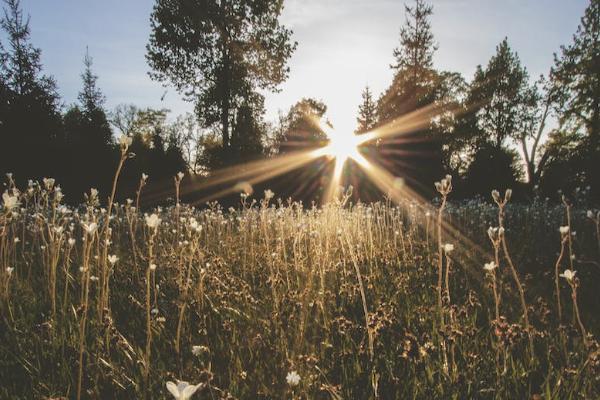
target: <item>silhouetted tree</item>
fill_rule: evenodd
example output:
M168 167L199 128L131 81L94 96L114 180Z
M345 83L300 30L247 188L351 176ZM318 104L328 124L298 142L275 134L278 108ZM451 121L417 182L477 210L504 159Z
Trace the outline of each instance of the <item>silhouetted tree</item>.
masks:
M591 0L570 45L561 47L561 56L555 55L555 65L552 71L551 77L558 93L558 107L563 135L570 134L573 141L579 144L572 154L578 160L573 162L578 165L576 176L572 176L571 181L578 182L582 185L590 186L596 198L600 198L600 168L598 167L600 158L600 9L600 0Z
M461 118L458 129L462 136L463 154L473 160L466 173L466 192L487 195L489 191L488 185L483 178L479 178L479 171L493 171L499 185L515 186L520 175L518 166L511 158L512 151L507 146L513 141L519 143L520 140L526 141L532 135L535 128L535 116L538 98L534 87L530 85L527 71L521 65L518 55L510 49L506 38L496 47L496 53L490 60L485 69L478 65L473 81L470 86L467 102L467 111Z
M297 45L291 41L291 31L279 23L283 0L238 0L219 2L209 2L201 0L157 0L151 16L152 31L147 49L147 59L153 71L150 77L164 82L168 81L189 99L195 102L197 115L205 128L219 125L224 156L229 152L231 144L231 133L236 112L243 104L249 106L254 110L262 110L264 98L258 89L276 90L278 85L286 79L290 69L285 65Z
M59 170L56 160L62 156L62 131L59 100L54 79L42 74L41 51L30 43L29 19L24 19L19 0L5 0L4 14L0 21L0 25L6 36L6 44L0 47L0 97L0 135L2 142L0 149L0 172L14 172L19 179L34 178L56 174Z
M327 107L323 102L312 98L304 98L292 106L285 117L281 122L283 126L281 129L282 137L279 138L278 142L279 153L284 153L297 150L303 150L321 146L327 141L327 136L323 129L323 125L328 123L325 119Z
M84 70L81 76L83 86L78 96L79 104L72 106L66 113L64 117L64 124L67 153L63 162L67 169L64 174L64 180L68 190L79 197L88 190L90 185L99 189L102 196L107 196L112 180L117 154L112 142L112 133L104 107L105 98L97 84L98 77L92 72L92 59L86 49L84 60Z
M362 101L359 107L357 120L358 126L355 133L364 133L372 129L375 125L377 121L377 116L376 103L373 98L370 90L367 85L362 93Z
M400 46L394 50L395 64L391 66L395 71L392 83L379 99L377 104L378 126L386 126L392 137L380 142L380 160L392 174L406 178L409 184L423 193L432 193L432 184L443 172L441 142L440 138L436 136L431 128L431 115L424 113L420 118L420 123L407 130L405 124L401 123L401 118L434 104L436 97L436 88L441 78L433 68L432 58L436 48L430 23L433 7L422 0L416 0L413 7L406 6L406 20L400 31Z
M461 194L470 196L477 195L481 195L487 198L493 189L504 190L509 188L514 189L520 177L520 170L518 162L518 155L515 151L502 146L498 147L490 143L485 143L476 153L465 174L465 186Z

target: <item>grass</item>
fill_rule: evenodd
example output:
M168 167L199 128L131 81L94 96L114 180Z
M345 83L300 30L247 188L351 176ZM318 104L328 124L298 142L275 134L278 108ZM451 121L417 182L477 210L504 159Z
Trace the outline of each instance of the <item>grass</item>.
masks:
M5 205L0 211L0 399L63 398L169 398L165 382L182 380L199 385L194 398L280 399L463 398L497 399L518 398L571 399L600 397L599 314L600 253L597 215L572 203L552 205L539 200L527 205L513 204L499 194L496 203L475 201L452 203L451 185L443 190L444 207L407 200L401 203L349 204L346 198L320 208L272 199L272 193L257 201L243 196L240 208L224 210L215 203L202 210L179 203L142 215L137 206L139 200L99 207L98 194L90 191L86 203L75 209L62 205L62 193L52 180L33 184L20 193L9 178ZM556 276L566 269L578 270L573 281ZM493 260L497 267L486 271L483 266ZM558 231L561 225L570 227L566 235Z

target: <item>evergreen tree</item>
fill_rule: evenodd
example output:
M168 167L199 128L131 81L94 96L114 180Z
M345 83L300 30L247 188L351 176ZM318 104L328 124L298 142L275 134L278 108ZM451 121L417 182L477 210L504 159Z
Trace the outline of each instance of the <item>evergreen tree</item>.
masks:
M67 165L65 185L69 184L71 191L80 195L89 189L88 185L93 185L100 190L101 194L106 196L111 184L117 155L112 143L112 133L104 107L104 97L97 83L98 77L92 72L92 59L87 50L84 59L84 70L81 75L83 86L78 96L79 104L72 106L64 116L65 133L67 144L68 156L65 160ZM76 170L78 174L72 174Z
M7 44L0 46L0 97L0 135L3 144L0 148L0 172L14 172L19 179L34 178L56 174L60 171L54 159L62 157L62 134L59 99L53 78L42 74L41 51L30 43L29 19L24 19L19 0L5 0L4 14L0 21L0 26L6 35Z
M355 133L364 133L372 129L375 125L377 120L376 111L376 104L372 96L372 93L367 85L362 93L362 102L359 106L357 121L358 126Z
M435 179L443 174L441 141L431 128L431 115L423 113L422 122L409 132L396 130L404 129L400 119L418 110L422 110L434 104L436 100L436 89L440 82L440 76L433 68L432 58L436 48L430 23L433 7L422 0L416 0L414 6L405 6L406 20L400 31L400 46L394 50L395 64L391 66L395 71L392 83L379 99L377 106L378 126L385 126L391 137L380 141L380 157L388 170L393 174L404 177L409 184L423 193L432 193L431 187Z

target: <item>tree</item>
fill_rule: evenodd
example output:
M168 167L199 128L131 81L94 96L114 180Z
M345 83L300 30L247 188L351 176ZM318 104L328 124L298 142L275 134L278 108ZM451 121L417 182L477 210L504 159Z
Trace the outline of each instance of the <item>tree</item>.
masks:
M62 157L62 132L59 100L54 79L42 73L41 51L30 43L29 18L24 19L19 0L5 0L4 14L0 21L0 26L6 35L7 45L0 46L0 62L3 66L0 70L0 108L0 136L3 142L0 152L0 172L13 172L20 178L39 178L47 174L55 175L61 171L54 159Z
M65 171L65 183L73 193L81 194L88 190L88 186L92 184L103 193L107 194L112 181L116 153L112 141L112 133L106 113L103 106L104 102L104 96L97 84L98 77L92 71L93 62L86 48L86 53L84 57L84 70L81 75L83 86L78 96L79 104L73 105L64 116L64 124L66 143L66 149L69 155L65 160L67 171ZM79 171L76 175L68 172L75 170Z
M442 152L440 139L431 128L432 116L423 112L422 123L408 131L394 132L396 128L404 128L399 119L419 110L424 110L436 103L436 88L440 83L440 74L433 69L432 57L436 49L429 19L433 12L433 7L422 0L416 0L413 7L406 6L406 20L400 31L400 46L394 50L395 64L390 67L396 71L392 83L379 99L377 105L378 127L386 126L392 137L382 140L379 147L380 157L385 166L392 174L404 177L409 184L423 193L431 193L430 187L436 178L442 174Z
M559 102L559 108L565 121L569 121L573 127L580 126L597 142L600 135L600 0L591 0L589 5L586 9L571 45L567 46L561 46L561 57L555 55L555 65L552 71L552 78L560 93Z
M376 104L372 96L372 93L367 85L362 93L362 102L359 106L357 121L358 126L355 133L364 133L370 130L375 126L377 117L376 112Z
M471 88L468 102L474 111L477 120L475 138L479 148L484 142L490 143L499 148L510 138L517 140L524 125L528 122L530 106L535 99L529 84L529 77L525 68L521 66L518 55L511 50L506 37L496 48L496 53L490 60L485 70L478 66Z
M417 82L424 78L419 75L433 68L433 56L437 48L434 39L429 19L433 13L433 7L422 0L416 0L414 7L405 6L406 20L400 31L400 46L395 49L393 54L396 60L396 64L392 66L393 69L403 71L409 71L413 79Z
M560 121L563 129L577 141L578 145L574 152L579 160L576 164L580 167L577 176L572 176L570 181L576 181L586 186L591 186L593 194L596 199L600 199L600 169L597 164L600 157L600 0L591 0L570 45L561 47L561 57L555 55L555 65L551 73L551 77L558 93L557 108L561 116Z
M282 136L278 141L278 145L279 153L283 153L317 147L322 144L327 140L327 136L323 129L322 124L327 124L325 116L328 107L321 101L311 98L304 98L292 106L283 120L282 132Z
M226 152L230 149L231 129L237 110L244 104L251 106L254 110L262 110L264 98L258 89L274 91L287 77L289 70L286 64L296 46L291 40L291 31L279 23L279 19L283 6L283 0L234 0L218 2L199 0L157 0L151 16L151 34L147 49L147 59L153 71L150 77L163 82L169 82L188 99L195 102L197 115L205 128L220 125L222 145Z

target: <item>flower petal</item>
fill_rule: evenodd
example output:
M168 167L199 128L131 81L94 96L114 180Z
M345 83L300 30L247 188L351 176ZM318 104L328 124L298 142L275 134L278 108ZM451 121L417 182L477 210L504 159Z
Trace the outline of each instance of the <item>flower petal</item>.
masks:
M180 397L180 392L177 385L176 386L174 382L169 381L166 383L166 387L169 392L177 399L181 398Z

